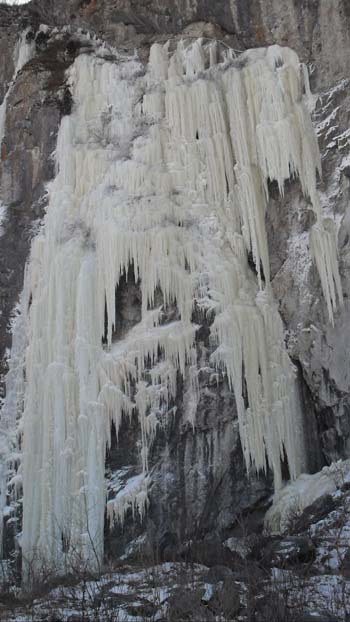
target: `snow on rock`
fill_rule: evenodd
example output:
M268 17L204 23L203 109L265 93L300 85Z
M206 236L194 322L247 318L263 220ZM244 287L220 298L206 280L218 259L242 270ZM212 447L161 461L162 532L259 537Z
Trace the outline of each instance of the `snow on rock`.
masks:
M324 467L320 472L313 474L301 474L295 481L291 482L275 493L273 504L266 514L265 519L265 526L273 533L283 533L290 525L291 518L302 511L323 495L335 493L340 486L346 482L350 481L350 460L340 461L333 463L328 467Z
M187 589L203 595L198 604L205 607L214 594L214 586L206 581L207 567L196 564L186 567L183 563L167 563L141 568L125 566L116 571L108 572L94 579L76 581L71 585L58 586L45 595L35 598L29 607L19 601L16 608L0 608L0 617L3 612L8 622L50 619L54 616L65 622L73 620L88 619L106 622L114 618L120 622L140 622L162 620L168 618L168 601L174 591L185 593Z

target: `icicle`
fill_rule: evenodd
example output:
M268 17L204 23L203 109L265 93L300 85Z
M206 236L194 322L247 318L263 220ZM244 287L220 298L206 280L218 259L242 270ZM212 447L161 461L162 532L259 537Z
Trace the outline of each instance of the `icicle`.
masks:
M312 94L310 86L309 75L308 69L306 64L302 63L301 67L303 75L303 79L305 92L304 100L307 108L310 113L314 111L318 96Z
M330 323L334 324L334 312L337 307L337 298L340 305L343 305L343 296L338 267L336 228L334 221L329 218L325 218L313 226L310 233L310 245L312 256L316 263L318 271L320 276L322 288L325 295Z
M110 522L113 525L116 521L123 525L127 511L131 509L134 519L137 512L141 520L142 520L149 502L147 489L148 481L146 477L143 474L130 478L127 482L126 486L119 491L114 499L107 502L107 515Z

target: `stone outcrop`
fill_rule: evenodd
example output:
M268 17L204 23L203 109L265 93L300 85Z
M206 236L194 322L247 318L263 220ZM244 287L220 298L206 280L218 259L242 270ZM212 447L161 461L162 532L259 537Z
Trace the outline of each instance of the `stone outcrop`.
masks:
M218 25L227 33L233 36L233 40L240 49L276 43L287 45L295 50L303 61L314 64L317 74L317 84L324 87L343 77L348 70L350 55L350 8L347 0L335 0L330 3L319 0L214 0L199 0L193 3L186 0L149 0L141 3L137 0L67 0L64 4L53 0L32 0L29 11L39 21L56 26L63 26L69 24L89 29L114 41L120 37L120 24L128 25L129 29L123 37L130 36L130 28L137 34L161 36L178 33L195 22L203 21Z

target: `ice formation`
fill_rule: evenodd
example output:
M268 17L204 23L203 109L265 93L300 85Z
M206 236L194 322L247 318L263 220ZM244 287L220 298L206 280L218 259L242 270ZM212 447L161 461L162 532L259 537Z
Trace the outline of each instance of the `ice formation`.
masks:
M124 524L125 516L129 509L131 509L133 518L137 511L142 520L146 510L148 501L147 486L147 478L142 472L141 474L130 478L127 483L117 494L114 499L109 500L107 503L107 515L109 520L112 524L117 520L120 524Z
M276 489L281 486L281 458L287 456L291 478L299 476L303 452L294 369L285 350L283 328L271 291L265 218L270 180L276 180L282 194L286 178L299 177L304 194L309 197L317 219L311 243L332 319L337 297L341 299L334 230L322 220L316 190L316 171L320 169L319 152L309 116L303 101L303 74L296 53L278 46L246 52L237 59L215 42L196 41L191 44L180 42L171 54L169 45L153 44L146 72L136 57L119 57L117 62L81 53L68 73L75 104L72 114L62 119L57 142L55 179L49 186L50 201L42 231L33 241L22 301L22 321L27 323L27 348L23 365L19 354L10 374L25 368L25 383L19 382L9 396L6 416L16 419L23 395L24 411L20 426L22 441L24 573L45 563L61 572L65 562L75 551L92 569L102 561L104 517L106 505L105 458L113 422L117 433L123 417L139 416L142 474L107 503L109 519L122 522L129 508L143 515L146 508L149 450L159 425L176 398L178 374L188 379L193 413L198 393L195 308L211 315L212 366L225 373L236 400L240 433L247 469L273 469ZM116 288L131 266L143 300L141 320L123 336L116 338ZM168 320L167 311L171 306L177 309L176 319ZM256 266L256 275L247 262L251 252Z

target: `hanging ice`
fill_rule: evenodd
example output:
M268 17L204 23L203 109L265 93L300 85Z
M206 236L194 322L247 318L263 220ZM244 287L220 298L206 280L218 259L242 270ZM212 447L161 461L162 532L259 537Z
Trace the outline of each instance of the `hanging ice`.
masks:
M316 171L320 169L318 148L303 100L302 74L297 56L287 48L258 49L242 54L238 60L220 50L220 44L197 41L187 47L181 42L171 56L169 46L153 45L146 74L136 58L121 58L117 63L86 55L79 56L69 74L75 103L72 115L63 118L59 132L56 157L57 177L49 187L50 201L42 231L33 242L26 278L24 315L28 314L23 423L23 546L24 573L45 563L61 572L66 560L77 551L90 568L100 564L103 553L103 534L106 493L104 473L106 447L110 442L112 421L118 433L122 417L137 413L140 423L142 476L108 503L109 518L122 521L129 507L143 515L147 504L147 479L149 448L160 422L176 396L177 374L186 375L191 387L191 408L193 412L197 393L196 329L191 317L195 306L214 314L211 332L213 345L212 364L223 370L235 395L243 451L247 468L273 469L276 488L281 485L281 459L286 455L292 479L301 472L302 438L294 385L294 370L284 347L282 324L271 293L265 216L268 200L268 180L276 180L281 193L289 176L299 176L304 194L310 198L318 220L312 235L312 245L332 319L337 297L341 300L334 233L322 223L316 192ZM142 296L142 318L123 338L116 338L116 287L131 265ZM165 322L168 306L177 306L177 318ZM250 251L256 264L257 278L247 263Z

